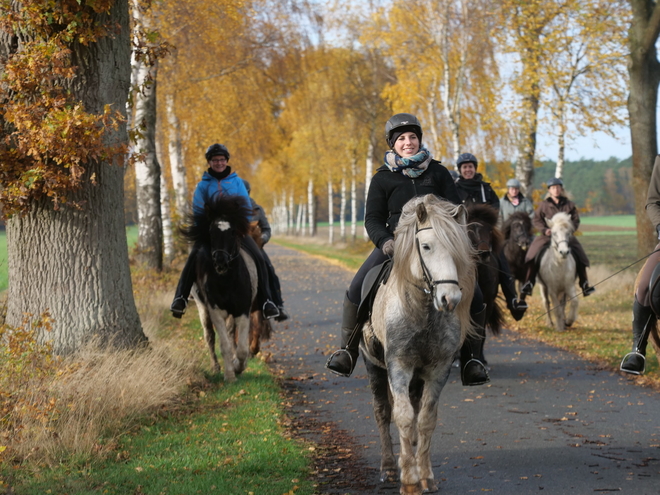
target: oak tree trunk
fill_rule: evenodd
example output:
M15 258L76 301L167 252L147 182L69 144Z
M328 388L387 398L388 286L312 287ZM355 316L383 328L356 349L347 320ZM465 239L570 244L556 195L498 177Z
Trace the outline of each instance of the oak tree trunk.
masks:
M92 336L99 336L102 341L122 346L132 346L146 340L135 305L130 275L123 206L123 161L118 159L116 163L98 162L87 164L87 179L94 177L95 181L84 181L80 190L71 194L72 199L85 205L81 211L67 206L55 211L48 200L35 201L25 214L12 217L7 221L9 284L7 304L7 324L14 326L21 325L26 314L36 318L47 310L53 319L52 331L40 335L41 340L52 340L55 353L64 354L73 351ZM74 62L79 72L70 90L84 103L87 112L101 113L106 103L123 112L128 92L130 77L130 53L127 0L117 0L108 16L101 16L103 20L119 28L114 34L87 46L73 46ZM126 127L108 135L112 142L127 142Z

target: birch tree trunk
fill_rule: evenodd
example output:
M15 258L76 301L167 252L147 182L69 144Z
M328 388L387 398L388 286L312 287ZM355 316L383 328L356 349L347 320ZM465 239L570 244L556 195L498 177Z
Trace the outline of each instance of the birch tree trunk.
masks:
M171 93L166 96L166 109L169 128L169 139L168 146L170 166L176 208L175 217L179 219L184 218L189 209L189 195L183 158L180 123L176 113L174 97Z
M374 138L373 131L369 140L366 159L365 164L365 180L364 195L365 201L364 214L363 218L366 217L366 201L367 201L370 184L373 174L373 160L374 146L373 142ZM366 228L363 228L363 236L365 240L368 240L369 238Z
M342 174L340 189L340 219L339 217L340 225L340 238L345 241L346 238L346 224L345 220L346 210L346 178L344 174Z
M155 142L156 128L156 87L157 65L150 67L145 64L140 64L137 68L138 74L137 81L140 89L135 96L135 112L134 125L142 130L136 139L135 150L144 157L135 163L138 222L138 259L148 267L160 271L163 266L163 237L160 194L161 184L160 173L161 169L156 156ZM145 85L148 80L152 81Z
M357 172L357 166L356 159L353 159L351 166L351 236L352 242L356 242L357 228L357 178L356 180Z
M56 354L72 353L94 335L103 342L128 347L146 341L135 305L130 274L123 207L123 163L93 162L86 167L86 178L94 176L96 183L84 181L81 189L71 195L73 200L85 205L84 211L68 208L54 210L49 200L35 201L24 215L16 215L7 221L7 231L9 284L6 322L11 326L20 326L27 314L35 318L47 310L53 319L51 332L40 334L40 341L51 340ZM87 46L73 46L74 65L78 66L78 75L74 81L71 90L84 104L87 111L101 113L107 103L120 110L125 109L130 79L130 56L128 4L126 0L117 0L108 15L99 15L102 21L117 27L113 34ZM126 127L121 127L107 136L110 142L127 143ZM13 50L10 37L2 37L0 48L4 54Z
M334 241L333 203L333 188L332 181L329 179L327 183L328 195L328 212L329 236L328 240L330 245L332 245Z
M307 200L308 208L307 206L308 217L309 235L313 237L316 233L316 229L315 220L316 215L314 201L314 184L313 179L310 178L308 182L307 195Z

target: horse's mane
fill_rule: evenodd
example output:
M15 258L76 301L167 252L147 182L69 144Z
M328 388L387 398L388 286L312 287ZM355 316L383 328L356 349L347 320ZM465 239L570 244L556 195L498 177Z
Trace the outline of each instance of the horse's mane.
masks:
M569 214L564 212L557 212L551 219L553 223L553 228L556 226L558 229L568 231L569 234L572 234L574 232L575 228L571 218Z
M497 225L499 218L499 214L497 210L490 205L480 204L474 204L468 208L468 222L478 222L486 224L492 228L491 247L493 252L498 253L501 251L504 239Z
M518 221L522 222L524 230L531 236L532 235L533 227L531 219L528 213L523 211L517 211L510 215L508 219L504 223L502 227L502 233L505 239L509 238L511 234L511 227L514 222Z
M237 237L245 237L248 233L250 228L250 224L249 220L252 214L252 209L243 196L230 196L214 195L205 205L205 215L194 219L189 214L186 224L180 228L181 233L188 241L193 242L199 241L206 242L210 242L209 227L216 219L221 219L228 222Z
M420 283L413 277L410 267L410 260L416 258L416 234L419 224L429 224L453 259L457 269L459 286L461 287L463 296L456 309L461 326L461 332L464 337L472 328L469 310L474 291L476 276L475 252L469 239L465 225L458 222L455 217L459 217L462 205L458 206L430 195L413 198L403 208L395 234L395 250L392 274L396 281L396 288L399 293L404 293L407 286ZM412 311L424 311L424 298L417 298L412 301L413 306ZM417 212L420 205L425 207L427 214L425 220L420 221Z

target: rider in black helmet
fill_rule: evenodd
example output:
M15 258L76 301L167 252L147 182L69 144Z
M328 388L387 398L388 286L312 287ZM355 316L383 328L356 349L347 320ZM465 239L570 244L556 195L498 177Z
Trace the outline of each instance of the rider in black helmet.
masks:
M378 169L371 182L366 203L365 225L371 240L376 247L358 271L350 285L344 299L341 333L341 349L332 354L326 364L327 368L340 376L350 376L357 362L361 332L357 311L361 298L362 283L367 272L393 255L394 249L394 232L400 217L403 206L413 197L432 194L456 204L461 202L453 180L447 169L438 161L434 160L429 152L422 144L423 129L416 116L406 113L395 114L388 120L385 127L386 140L391 149L386 152L383 165ZM485 366L479 360L484 337L473 337L466 340L461 351L461 377L464 385L480 385L488 382L489 378ZM471 315L480 332L484 332L485 313L482 294L477 284L471 307Z

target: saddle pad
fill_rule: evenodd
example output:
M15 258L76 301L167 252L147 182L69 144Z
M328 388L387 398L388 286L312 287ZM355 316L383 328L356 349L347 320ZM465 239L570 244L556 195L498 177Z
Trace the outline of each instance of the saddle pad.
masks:
M372 307L379 285L387 283L392 266L392 260L388 259L383 263L372 268L366 275L362 285L361 301L358 308L358 325L361 326L369 320Z

